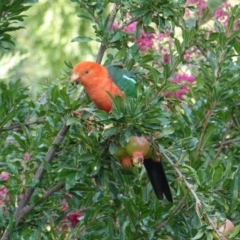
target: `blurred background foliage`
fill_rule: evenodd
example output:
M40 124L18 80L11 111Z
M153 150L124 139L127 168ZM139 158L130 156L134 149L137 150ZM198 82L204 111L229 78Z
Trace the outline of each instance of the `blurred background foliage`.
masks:
M16 80L21 78L23 83L30 87L32 96L37 97L36 91L41 91L41 85L47 81L56 81L57 78L63 77L63 73L66 68L64 61L70 61L75 63L85 59L94 60L98 49L98 44L95 42L81 43L80 48L78 43L70 41L75 37L81 35L93 36L93 31L91 23L85 19L77 17L81 12L79 5L75 3L67 2L64 0L42 0L37 3L32 5L24 14L24 23L20 24L25 28L12 33L15 42L15 46L8 44L9 49L0 51L0 64L1 78Z

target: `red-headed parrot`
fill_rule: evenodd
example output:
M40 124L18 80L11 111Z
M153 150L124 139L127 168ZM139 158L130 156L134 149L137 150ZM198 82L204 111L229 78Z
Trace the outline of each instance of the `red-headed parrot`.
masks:
M73 68L73 72L71 78L71 82L75 83L79 83L83 86L91 100L93 101L98 108L105 111L109 113L112 107L112 100L108 93L111 93L112 96L116 96L118 95L124 98L124 94L134 98L136 97L136 76L124 69L119 68L111 66L105 67L101 65L94 62L85 61L79 63ZM145 157L143 163L144 165L152 185L155 193L158 199L162 200L164 194L168 201L172 202L172 196L166 176L163 166L161 161L157 161L148 156ZM126 165L132 165L127 163Z

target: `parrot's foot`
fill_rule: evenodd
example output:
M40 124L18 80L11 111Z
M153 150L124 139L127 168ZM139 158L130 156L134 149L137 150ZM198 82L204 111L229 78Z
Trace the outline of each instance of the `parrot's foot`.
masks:
M78 117L79 118L82 114L82 112L77 110L76 111L72 111L71 115L74 117Z
M121 158L121 164L123 168L128 168L133 166L133 164L130 156L125 156Z

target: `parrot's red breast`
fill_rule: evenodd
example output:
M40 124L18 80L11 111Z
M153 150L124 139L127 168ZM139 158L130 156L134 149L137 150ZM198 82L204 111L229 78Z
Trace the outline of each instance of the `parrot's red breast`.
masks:
M123 95L122 91L115 85L113 81L109 75L108 70L101 65L94 62L84 61L86 62L81 62L76 65L73 69L73 73L71 78L71 82L75 83L74 82L82 84L90 98L95 103L98 108L107 112L110 112L112 107L112 101L108 93L109 92L114 96L118 95L122 97Z

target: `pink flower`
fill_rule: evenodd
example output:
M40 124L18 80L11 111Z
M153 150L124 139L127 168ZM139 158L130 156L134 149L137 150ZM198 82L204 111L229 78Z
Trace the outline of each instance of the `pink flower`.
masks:
M26 153L23 155L23 159L26 161L28 161L30 158L30 154Z
M138 45L140 50L144 51L145 50L151 49L153 48L153 44L154 34L150 33L151 34L147 34L143 31L145 30L141 30L141 33L139 37L136 42Z
M5 195L7 192L7 188L6 187L2 187L1 189L0 187L0 195Z
M172 81L182 85L185 85L187 83L193 83L195 81L195 77L193 75L189 75L185 73L181 73L183 74L178 74L173 77L172 80Z
M136 27L138 22L134 22L130 24L125 27L124 30L126 33L134 33L136 31Z
M187 0L186 3L186 5L195 5L199 11L199 13L203 13L207 7L207 4L205 0Z
M119 27L117 23L113 23L112 28L113 29L117 30Z
M61 209L63 211L67 211L69 207L66 199L64 199L66 198L62 199L61 204L62 204ZM66 193L66 195L70 198L72 198L72 195L70 193Z
M139 47L140 50L143 51L150 49L152 49L154 44L153 40L155 37L156 36L152 33L147 34L142 28L139 38L136 41L136 43ZM124 27L123 31L129 34L134 34L136 31L136 27L138 23L139 22L133 22ZM128 13L127 15L127 19L130 19L130 15Z
M69 193L66 193L66 195L70 198L72 198L73 195Z
M176 96L179 100L183 100L183 95L189 91L189 89L185 86L184 86L179 90L177 91L175 95L176 95Z
M179 99L179 100L183 100L183 95L189 92L189 88L185 85L190 84L191 84L195 81L195 77L193 75L189 75L185 73L181 73L183 74L178 74L174 76L171 80L172 81L180 85L181 87L181 89L180 89L175 92L168 92L164 93L164 96L167 97L175 97Z
M66 199L64 199L66 198L62 199L61 203L62 205L61 210L63 211L67 211L68 209L68 204Z
M186 61L190 61L191 57L192 56L188 53L187 52L184 56L184 58Z
M165 53L163 56L163 62L166 64L170 64L171 63L171 59L168 53Z
M179 100L183 100L183 95L189 91L189 89L185 86L183 86L183 87L175 92L170 92L164 93L164 96L168 98L171 97L175 97L179 99Z
M239 29L240 25L240 18L239 18L237 19L236 20L234 24L233 29L235 31Z
M231 7L231 4L226 2L223 2L219 8L215 10L215 14L214 12L215 18L224 26L222 27L227 27L230 15L229 16L229 11L226 9ZM234 31L238 29L240 24L240 18L237 18L235 22L233 28Z
M71 222L72 227L75 228L78 223L84 218L84 216L83 212L79 210L80 211L76 211L72 213L67 215L66 219Z
M9 174L6 172L2 172L0 175L0 179L7 180L9 179Z
M5 187L1 188L0 189L0 202L3 202L1 203L5 202L10 201L10 198L8 194L7 193L7 188Z
M186 7L184 16L187 18L189 18L191 16L190 11L190 10L191 9L187 8Z
M24 194L20 194L19 197L20 200L24 199L25 195Z
M157 35L156 40L161 41L163 40L168 41L170 40L172 43L171 32L168 28L165 32L162 32Z

